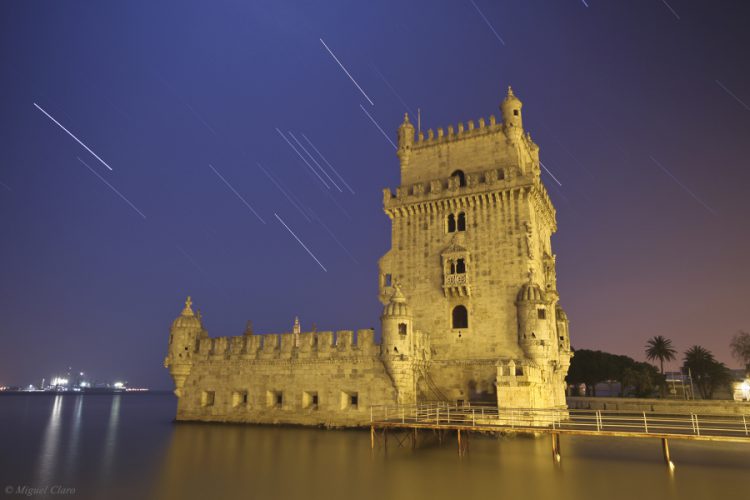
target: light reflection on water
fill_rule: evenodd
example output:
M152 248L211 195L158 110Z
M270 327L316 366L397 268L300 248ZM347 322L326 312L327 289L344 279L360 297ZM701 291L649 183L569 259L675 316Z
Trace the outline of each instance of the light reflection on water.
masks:
M454 437L448 437L441 447L429 432L421 432L421 447L413 453L407 439L400 449L395 436L390 436L387 456L382 448L372 454L368 431L330 431L302 428L172 423L175 401L171 395L125 395L50 396L46 395L0 396L0 489L8 485L44 486L57 484L76 488L75 498L155 498L204 499L242 497L258 498L395 499L491 498L632 499L668 498L672 499L745 498L750 470L750 445L672 442L672 455L677 467L673 474L663 465L659 441L597 438L562 438L562 464L553 463L549 438L469 438L469 456L459 460Z

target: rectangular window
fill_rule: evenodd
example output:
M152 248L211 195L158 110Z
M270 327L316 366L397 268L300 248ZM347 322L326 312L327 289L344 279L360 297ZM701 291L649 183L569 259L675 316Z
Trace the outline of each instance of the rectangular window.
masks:
M233 391L232 396L232 406L235 407L243 406L247 405L248 400L248 396L247 391Z
M388 274L385 274L385 286L392 286L392 276L389 272Z
M523 376L523 367L517 366L515 370L515 375L518 376Z
M358 409L359 403L359 397L357 392L351 392L341 391L340 406L343 411L344 410L350 409L354 410Z
M313 410L318 410L318 393L315 391L307 391L303 393L303 408Z
M202 391L201 396L201 406L205 407L214 405L215 396L215 392L213 391Z
M546 313L545 309L541 309L541 308L537 310L538 314L538 319L545 319L546 317Z
M266 396L266 406L269 408L283 408L283 393L280 391L267 391Z

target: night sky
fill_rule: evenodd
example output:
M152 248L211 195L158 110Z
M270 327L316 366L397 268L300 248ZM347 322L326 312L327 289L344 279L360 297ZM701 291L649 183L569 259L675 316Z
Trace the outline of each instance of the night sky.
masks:
M524 125L541 148L541 160L562 185L542 174L558 212L558 232L553 239L562 304L570 316L573 347L608 350L641 359L647 338L665 334L681 352L698 342L734 368L727 343L738 329L750 329L748 162L750 151L749 2L556 0L354 1L256 1L1 2L0 12L0 384L31 384L71 366L100 380L127 379L132 384L168 389L172 383L163 365L170 325L189 293L213 336L241 334L250 318L257 332L287 332L298 314L304 328L337 329L380 327L376 260L390 248L390 224L382 209L382 188L397 186L400 172L394 148L362 109L394 140L404 112L422 111L422 129L437 128L495 114L509 84L524 103ZM305 145L338 184L324 187L281 136L279 131L302 152L288 132ZM97 159L33 104L45 110L104 161ZM308 138L342 177L337 177L304 140ZM321 38L351 74L362 93L321 43ZM306 252L275 214L300 238L322 265ZM269 176L289 193L293 205L276 186Z

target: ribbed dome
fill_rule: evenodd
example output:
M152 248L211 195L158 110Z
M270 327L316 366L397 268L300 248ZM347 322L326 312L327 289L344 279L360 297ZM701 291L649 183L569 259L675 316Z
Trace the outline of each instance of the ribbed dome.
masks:
M558 305L555 310L556 316L558 320L562 320L565 321L568 319L566 314L562 308Z
M180 316L175 319L172 324L172 328L196 328L201 329L202 327L200 319L195 315L191 308L192 302L191 298L189 296L185 303L185 307L182 312Z
M410 316L411 313L410 309L406 303L406 300L398 285L394 285L395 290L388 304L384 307L383 316Z
M541 288L537 285L535 283L527 282L521 288L517 296L517 302L545 302L545 295Z

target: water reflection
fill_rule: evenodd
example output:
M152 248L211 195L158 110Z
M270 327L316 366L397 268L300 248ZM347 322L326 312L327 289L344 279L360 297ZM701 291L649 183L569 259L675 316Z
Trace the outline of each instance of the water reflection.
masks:
M73 476L73 474L78 457L81 424L82 418L82 412L84 400L84 396L79 395L75 397L74 409L70 427L70 438L68 444L68 451L65 462L65 476L66 480L70 480Z
M52 481L57 464L59 443L61 438L61 416L64 399L64 396L58 395L53 398L52 408L44 434L41 451L39 457L37 471L37 482L40 484L48 484Z
M455 436L448 436L441 445L429 431L421 431L418 450L413 451L407 437L402 448L393 434L386 454L381 443L373 454L368 431L341 431L288 427L172 423L175 400L169 395L64 396L40 396L0 400L0 485L22 481L39 486L62 484L76 488L76 498L126 498L207 499L235 497L300 499L442 499L498 497L528 500L539 498L573 499L602 498L609 500L641 498L679 499L740 498L750 476L749 445L738 444L669 442L676 469L672 472L664 465L660 440L561 437L562 462L553 462L549 437L469 437L469 453L462 460L458 456Z
M117 443L117 435L120 418L120 411L121 395L117 394L112 397L106 433L104 440L104 445L101 463L101 469L100 478L102 482L106 482L110 479L113 472L113 463L115 455Z

